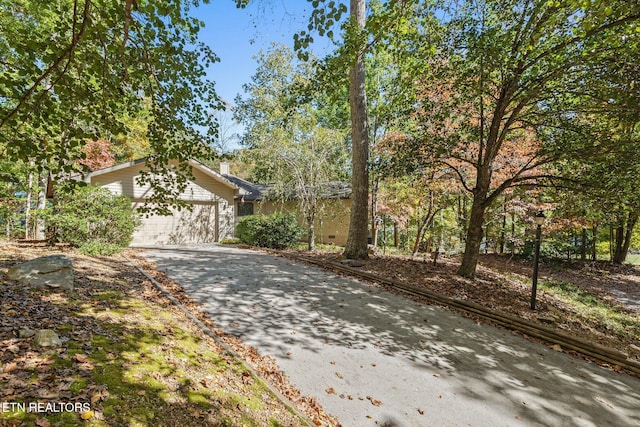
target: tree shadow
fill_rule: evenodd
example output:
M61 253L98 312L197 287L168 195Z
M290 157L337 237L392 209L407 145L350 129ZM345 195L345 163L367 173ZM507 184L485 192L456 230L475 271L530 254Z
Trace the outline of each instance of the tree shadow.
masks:
M534 425L640 425L640 380L608 370L529 341L504 330L483 325L441 308L427 305L313 267L263 253L224 248L203 247L189 250L178 248L147 252L142 255L181 284L188 295L202 306L218 327L275 358L294 384L299 385L303 392L315 394L323 406L347 425L371 425L365 414L386 425L448 425L523 422ZM368 390L376 394L382 405L371 405L364 397ZM326 392L327 385L336 393Z

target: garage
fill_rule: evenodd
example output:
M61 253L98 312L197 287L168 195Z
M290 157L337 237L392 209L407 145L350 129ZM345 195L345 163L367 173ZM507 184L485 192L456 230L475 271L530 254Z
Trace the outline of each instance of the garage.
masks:
M234 198L243 195L245 191L219 173L192 159L188 162L192 169L192 177L183 191L179 194L179 199L187 204L191 209L169 208L170 215L141 214L141 223L134 233L131 246L148 246L195 243L210 243L233 237L235 225ZM153 193L153 189L148 184L140 185L137 179L143 171L147 170L145 158L92 172L84 177L85 182L106 188L115 194L128 196L132 201L134 208L138 209L144 206ZM169 166L178 166L175 162Z
M134 233L131 245L136 246L199 243L219 242L218 209L216 201L211 203L190 203L191 210L185 209L179 210L173 208L170 215L165 216L159 215L151 215L141 218L141 223ZM134 203L135 208L139 204Z

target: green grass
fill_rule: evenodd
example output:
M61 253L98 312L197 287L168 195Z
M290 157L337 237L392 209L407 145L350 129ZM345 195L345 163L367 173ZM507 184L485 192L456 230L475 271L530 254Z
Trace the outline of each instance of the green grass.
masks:
M603 325L608 330L622 337L632 338L640 336L640 315L635 314L630 312L619 305L593 295L586 291L581 289L573 284L556 280L543 280L539 282L540 288L571 306L577 316L588 323L594 325L598 324Z

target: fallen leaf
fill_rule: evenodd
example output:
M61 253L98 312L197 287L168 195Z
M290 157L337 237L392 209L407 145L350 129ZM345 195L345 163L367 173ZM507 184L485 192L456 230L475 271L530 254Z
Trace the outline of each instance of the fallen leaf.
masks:
M82 354L76 354L74 357L74 359L80 363L84 363L87 362L88 359L86 355Z
M5 373L8 373L14 371L18 369L18 367L17 363L13 362L6 364L3 369L4 374Z
M335 372L335 374L338 378L343 379L344 379L344 376L339 372Z
M93 418L94 414L94 411L90 410L91 411L84 412L81 414L81 418L85 420L89 420L89 419Z
M418 411L420 415L424 415L425 411L424 413L424 410L418 409L416 410Z
M324 391L328 394L336 394L335 389L331 387L329 388L328 388Z
M382 404L383 403L379 400L375 399L370 396L365 397L373 404L371 405L377 406L381 406Z
M34 422L35 425L39 427L50 427L51 425L49 421L47 419L43 418L37 418Z

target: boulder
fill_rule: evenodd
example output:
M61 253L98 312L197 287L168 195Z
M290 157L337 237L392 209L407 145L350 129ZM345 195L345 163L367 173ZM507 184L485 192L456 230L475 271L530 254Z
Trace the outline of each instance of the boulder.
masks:
M54 348L61 347L62 343L55 331L48 329L44 329L37 332L34 337L34 345L41 347L49 347Z
M73 271L71 259L64 255L49 255L51 256L40 257L12 267L7 272L7 276L10 280L14 280L26 285L30 285L36 287L45 287L45 286L67 290L73 290Z
M36 333L37 332L28 328L23 328L25 329L20 329L18 332L18 337L21 338L28 338L33 337Z

